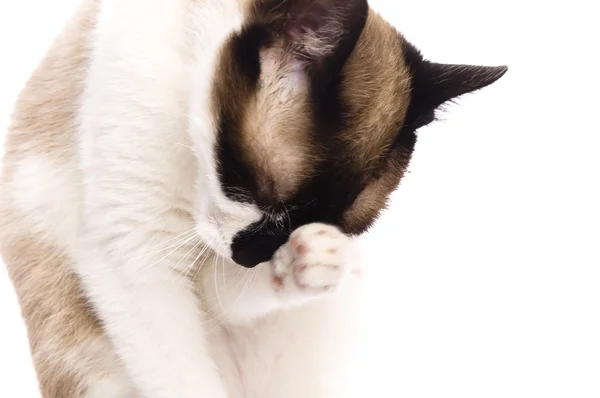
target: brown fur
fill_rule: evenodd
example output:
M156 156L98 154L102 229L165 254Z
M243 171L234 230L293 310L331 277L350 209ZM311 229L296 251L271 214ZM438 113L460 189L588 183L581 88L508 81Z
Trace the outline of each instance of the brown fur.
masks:
M100 0L85 0L52 45L47 54L33 73L17 100L5 145L5 164L8 166L27 155L43 154L64 162L73 158L75 119L84 76L84 69L88 59L86 37L92 28Z
M397 187L409 163L410 154L399 152L389 157L382 166L382 154L388 153L402 126L410 99L410 75L404 64L400 37L394 29L376 13L371 11L361 39L346 65L346 73L348 85L344 93L346 103L350 104L350 117L355 128L342 136L349 151L355 168L366 174L379 170L378 177L370 181L354 203L344 214L344 221L350 230L359 230L365 225L369 224L385 206L388 197Z
M34 365L37 373L43 397L74 397L83 396L85 389L83 378L93 374L101 376L104 371L90 344L94 341L103 339L100 325L92 315L81 291L77 279L70 270L68 264L69 260L60 249L47 245L41 240L30 236L26 233L22 236L12 234L11 238L2 240L2 252L19 299L22 315L26 322Z
M323 149L314 134L314 124L312 119L309 89L300 72L289 72L298 68L298 63L285 47L284 39L277 37L261 53L261 75L255 87L245 76L235 59L240 47L249 46L235 38L225 46L221 67L215 78L215 108L229 117L237 127L232 133L236 152L242 154L244 165L250 170L256 183L256 196L268 203L286 202L315 173L314 166L322 156ZM386 199L397 186L409 162L410 154L391 148L403 124L410 100L411 76L403 61L402 38L395 29L375 12L370 10L365 27L355 48L343 68L344 83L341 88L341 100L346 106L346 113L342 115L347 129L338 134L336 145L340 158L337 163L351 169L356 179L363 181L367 186L352 206L344 212L343 221L349 231L363 231L385 205ZM297 90L292 96L287 88L292 81ZM255 18L261 20L260 12L253 10Z
M355 163L355 168L369 172L379 167L381 155L386 153L398 134L403 123L410 99L410 74L405 67L401 47L401 38L395 30L375 12L371 11L364 30L355 50L345 65L344 74L347 82L342 93L342 99L349 107L346 117L350 119L352 128L340 136L350 153L348 157Z
M263 182L259 188L261 196L274 196L280 201L287 199L307 176L311 174L311 166L314 162L318 148L312 143L308 132L310 128L310 108L307 100L308 88L299 84L292 85L288 82L294 78L293 64L286 57L281 48L272 48L261 53L261 60L264 70L260 80L261 89L251 96L244 110L242 125L242 143L243 151L249 158L250 163L255 164L259 176L258 180ZM275 98L278 103L272 103Z

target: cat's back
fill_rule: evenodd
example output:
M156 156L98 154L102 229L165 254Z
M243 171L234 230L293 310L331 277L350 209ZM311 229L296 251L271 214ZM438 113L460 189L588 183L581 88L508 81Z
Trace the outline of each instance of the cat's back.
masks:
M17 236L39 235L53 244L64 246L75 232L79 203L79 188L81 184L79 175L76 131L78 110L80 106L84 78L89 56L88 39L94 24L100 0L84 0L52 45L43 59L32 74L17 99L6 136L1 183L1 234L6 242Z
M81 350L87 340L106 352L106 347L92 336L100 336L100 330L96 320L90 313L77 278L71 270L69 251L76 243L78 232L81 182L76 129L84 78L89 56L88 38L93 28L100 0L83 0L31 76L17 99L6 136L0 180L0 252L18 297L22 314L28 329L31 352L34 358L41 390L44 396L79 396L84 378L78 374L93 365L93 352L82 351L81 362L71 369L67 364L56 362L56 358L67 354L74 346ZM55 378L63 372L72 376L57 384Z

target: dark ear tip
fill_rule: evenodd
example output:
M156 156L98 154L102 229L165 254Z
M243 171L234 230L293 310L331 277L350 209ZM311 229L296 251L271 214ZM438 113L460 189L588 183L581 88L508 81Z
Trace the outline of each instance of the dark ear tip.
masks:
M502 65L504 66L500 66L492 67L490 69L491 73L490 74L492 81L496 81L502 77L506 74L508 70L508 66L506 65Z

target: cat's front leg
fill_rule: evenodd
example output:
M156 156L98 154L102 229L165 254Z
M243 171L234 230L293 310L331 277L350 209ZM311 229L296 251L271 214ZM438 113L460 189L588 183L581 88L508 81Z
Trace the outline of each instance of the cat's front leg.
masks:
M204 328L205 319L186 277L172 269L173 261L161 254L154 256L141 256L137 254L121 256L118 262L115 254L109 255L102 247L92 246L79 255L76 267L86 293L103 325L104 330L108 336L141 397L148 398L228 398L226 388L210 353ZM148 252L149 247L140 252Z
M293 398L330 398L347 396L342 391L352 384L353 365L356 361L357 326L361 320L361 286L357 242L333 226L321 224L309 224L294 230L287 242L279 248L271 260L251 269L245 269L233 263L214 262L217 266L204 269L215 273L202 279L206 282L204 292L210 292L214 308L219 308L223 317L217 317L220 323L225 316L230 325L234 339L226 342L239 341L245 347L252 342L257 362L247 356L236 359L243 362L242 368L251 369L258 365L270 367L266 379L252 377L248 382L258 389L264 388L263 396ZM238 362L225 360L222 369L232 369L229 374L237 375ZM238 377L231 376L231 385L239 383Z

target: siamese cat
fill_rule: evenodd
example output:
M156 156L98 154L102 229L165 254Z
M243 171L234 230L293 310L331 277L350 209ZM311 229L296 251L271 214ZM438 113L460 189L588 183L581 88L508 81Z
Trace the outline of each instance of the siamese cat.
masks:
M341 395L351 370L361 265L354 240L371 226L405 173L415 146L417 130L435 120L436 109L447 102L497 81L508 68L432 63L363 0L84 0L21 92L6 139L1 184L0 242L2 255L19 298L41 391L44 398L331 398Z

